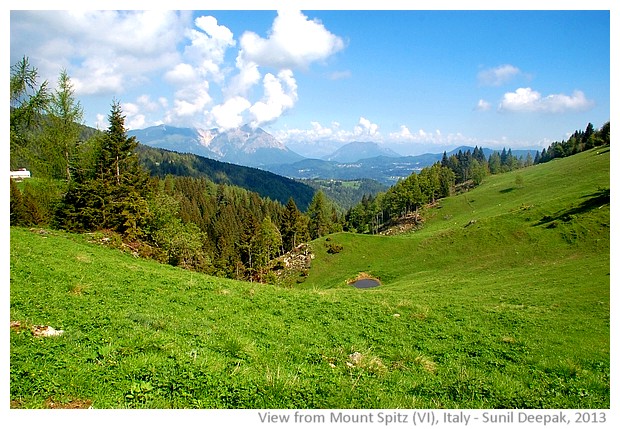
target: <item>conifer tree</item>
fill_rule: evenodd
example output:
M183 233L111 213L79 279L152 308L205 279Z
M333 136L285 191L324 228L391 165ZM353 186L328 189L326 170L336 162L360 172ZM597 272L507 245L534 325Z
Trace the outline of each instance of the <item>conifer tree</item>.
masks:
M532 157L531 153L528 151L524 165L527 167L528 167L534 164L534 160Z
M244 218L243 227L240 236L238 247L244 270L248 272L250 280L253 279L255 271L255 265L257 265L257 258L256 254L260 250L254 247L257 245L256 237L260 226L258 219L253 213L248 212ZM237 279L241 276L237 275Z
M109 126L105 133L104 143L99 156L97 168L100 175L107 181L114 180L118 186L122 183L131 183L140 176L144 176L144 172L139 165L139 160L135 152L138 143L135 136L127 137L127 132L125 128L125 119L119 102L114 100L112 106L110 115L108 116Z
M501 166L503 166L507 165L508 161L508 154L505 148L503 148L503 149L500 156Z
M318 190L315 194L308 208L309 226L310 237L313 239L326 235L330 232L330 219L331 215L326 197L322 190Z
M215 245L216 258L214 264L219 274L224 276L233 277L237 270L238 262L241 262L241 235L243 228L243 224L239 216L239 210L233 206L234 202L226 197L226 190L223 188L222 198L212 226L212 239Z
M491 174L497 174L501 172L502 163L500 154L496 151L494 151L490 156L488 162L488 164L489 170Z
M95 155L94 169L83 173L79 180L72 180L56 217L58 225L67 229L82 230L110 229L123 234L132 239L141 238L145 233L145 227L149 219L148 205L146 199L149 192L149 176L141 167L135 150L137 143L134 137L127 138L120 102L114 101L109 119L109 128L105 131Z
M69 182L71 178L71 172L80 133L80 126L83 116L83 111L79 102L75 100L73 88L68 74L63 69L58 80L58 87L50 99L47 118L43 131L43 139L45 143L46 158L52 169L51 176L57 178L64 178Z
M446 151L444 151L442 157L441 162L441 166L444 167L448 167L450 166Z
M15 226L25 226L31 223L27 219L26 210L22 193L13 179L10 179L10 225Z
M482 147L478 148L477 146L474 148L473 157L475 159L480 163L486 163L486 158Z
M34 136L34 131L38 129L41 119L45 113L49 103L50 97L47 80L39 85L37 81L39 77L38 70L30 64L28 58L24 56L19 62L11 67L10 86L10 165L11 169L26 167L35 173L40 168L45 169L45 157L39 154L39 147Z
M446 197L451 195L454 189L455 185L455 174L451 169L442 167L440 173L440 197Z
M305 241L309 238L308 235L307 224L304 222L303 215L298 209L293 198L290 197L282 213L281 227L281 231L284 251L290 251L299 244Z

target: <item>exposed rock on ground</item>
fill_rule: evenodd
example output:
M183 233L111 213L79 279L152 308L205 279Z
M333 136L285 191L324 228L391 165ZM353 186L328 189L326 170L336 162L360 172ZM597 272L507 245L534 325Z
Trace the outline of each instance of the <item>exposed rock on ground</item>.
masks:
M310 245L306 243L301 243L290 251L272 261L272 269L275 273L280 283L287 285L291 285L297 278L296 282L299 283L303 282L308 273L311 263L315 256Z

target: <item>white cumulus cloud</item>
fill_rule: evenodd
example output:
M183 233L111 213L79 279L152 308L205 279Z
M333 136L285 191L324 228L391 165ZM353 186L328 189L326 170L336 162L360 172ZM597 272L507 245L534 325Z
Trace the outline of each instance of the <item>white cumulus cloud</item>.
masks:
M372 137L378 135L378 131L379 127L378 125L373 123L366 118L360 117L358 124L354 128L354 134L357 136Z
M119 70L118 65L113 62L109 62L102 58L92 58L82 63L82 66L71 79L76 95L111 94L123 92L125 88L126 83L123 72Z
M427 131L423 129L413 132L406 125L401 125L398 132L389 133L384 142L393 144L396 149L408 152L407 148L412 149L416 147L415 145L425 145L430 148L428 145L446 147L444 146L467 144L472 145L477 142L473 139L465 136L459 132L455 133L451 133L443 134L438 128L434 131Z
M126 117L126 125L128 129L139 129L150 125L147 120L146 115L142 112L151 112L159 110L162 107L166 107L166 100L161 98L156 101L151 100L150 96L146 94L138 96L135 103L128 102L122 103L122 108L123 112Z
M195 68L191 65L186 63L180 63L175 65L172 69L165 73L164 78L170 83L179 86L195 83L199 78L199 74Z
M505 93L499 107L499 111L518 112L535 112L562 113L566 111L581 111L589 109L593 106L593 101L589 100L582 91L576 90L570 96L563 94L553 94L544 96L539 92L529 88L519 88L514 92Z
M67 11L11 11L11 63L16 64L26 52L42 78L55 83L60 70L68 70L76 95L93 100L97 97L131 98L132 103L127 103L127 120L134 126L161 123L203 127L215 125L224 129L247 123L260 124L272 122L294 107L298 100L297 82L292 70L305 70L314 63L324 61L345 47L343 39L331 33L319 20L310 18L301 12L287 9L278 13L266 35L248 31L236 36L226 24L209 15L196 16L192 11L71 10ZM332 73L331 78L348 78L350 71ZM152 93L151 98L138 94Z
M253 32L248 31L243 34L240 40L241 54L246 61L250 61L262 66L269 66L282 69L307 68L312 62L325 60L330 56L344 48L344 43L342 39L328 31L319 20L310 20L299 11L279 11L273 23L269 36L265 39Z
M225 75L221 69L227 49L236 45L231 31L225 26L218 24L216 18L209 16L199 16L194 21L195 28L190 28L186 31L186 35L190 42L185 48L183 57L184 61L177 64L165 74L166 81L177 87L174 96L173 105L166 115L166 123L187 123L198 122L202 120L213 100L209 92L210 88L210 81L217 82L223 82ZM223 107L216 110L217 114L226 117L227 108ZM226 122L231 119L219 119Z
M242 114L244 112L251 107L251 103L246 99L240 96L236 96L227 100L227 101L214 107L211 111L211 115L216 125L221 129L231 129L243 125L244 121Z
M151 100L149 95L147 94L143 94L137 98L137 102L139 106L147 111L154 111L160 108L161 106L161 101L156 102Z
M181 121L178 123L184 123L183 118L190 118L196 115L203 114L205 110L212 101L209 91L209 85L207 81L203 81L183 87L175 92L172 111L167 113L169 118L167 122Z
M185 56L195 64L199 68L202 75L211 77L216 81L222 81L224 76L220 69L221 64L224 62L225 54L228 48L237 45L232 33L225 25L219 25L216 19L212 16L200 16L194 20L197 29L189 29L187 34L192 43L185 48Z
M32 63L37 65L42 77L52 82L56 80L59 70L66 69L70 72L76 95L101 94L118 94L128 87L144 82L148 73L164 69L178 61L179 55L175 47L183 39L183 28L188 23L189 12L160 11L93 11L81 10L59 11L37 11L33 10L11 13L11 52L21 56L26 51Z
M285 110L291 109L297 100L297 85L293 75L292 71L287 69L279 72L277 77L270 73L266 75L263 81L264 87L264 99L256 103L249 109L254 118L252 125L257 126L274 120L281 116Z
M225 97L230 98L236 96L241 96L245 97L249 93L250 89L260 82L261 74L256 63L250 61L246 61L239 56L236 61L236 65L239 71L237 75L233 76L229 85L223 90Z
M389 136L391 139L398 140L406 140L413 139L413 136L411 132L407 126L401 124L399 132L390 133Z
M297 85L292 70L296 68L306 69L313 62L324 60L344 47L342 39L332 34L318 21L309 19L299 11L284 10L279 12L266 39L253 32L245 31L239 41L239 50L235 63L238 73L231 77L222 91L225 100L239 99L250 100L253 90L262 80L263 92L261 99L251 104L248 112L252 126L257 126L277 120L283 113L292 108L298 100ZM261 67L273 67L279 70L277 74L267 73L262 78ZM228 109L217 106L215 117ZM231 124L238 122L239 116L233 120L224 122ZM223 127L221 120L217 125Z

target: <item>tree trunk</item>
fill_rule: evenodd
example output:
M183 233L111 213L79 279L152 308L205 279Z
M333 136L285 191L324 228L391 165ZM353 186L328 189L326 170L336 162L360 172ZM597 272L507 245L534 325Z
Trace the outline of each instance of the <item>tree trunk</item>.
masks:
M117 184L120 184L120 171L119 158L117 154L116 161L116 174Z
M66 168L67 181L69 182L71 181L70 164L69 159L69 155L68 150L65 150L65 154Z

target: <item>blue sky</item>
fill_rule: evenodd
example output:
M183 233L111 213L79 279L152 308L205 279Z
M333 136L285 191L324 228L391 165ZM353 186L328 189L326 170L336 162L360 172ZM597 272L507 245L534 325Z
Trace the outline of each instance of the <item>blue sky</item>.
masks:
M498 11L476 10L295 10L288 7L281 13L274 10L128 11L11 11L10 62L14 65L24 54L53 87L61 69L66 69L74 84L75 94L84 109L84 124L104 128L113 98L122 102L128 128L142 128L159 124L227 129L247 123L262 127L299 153L320 156L351 140L376 141L404 155L441 151L461 145L541 149L592 122L597 128L610 119L610 12L606 10L527 10Z

